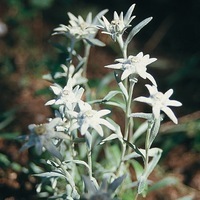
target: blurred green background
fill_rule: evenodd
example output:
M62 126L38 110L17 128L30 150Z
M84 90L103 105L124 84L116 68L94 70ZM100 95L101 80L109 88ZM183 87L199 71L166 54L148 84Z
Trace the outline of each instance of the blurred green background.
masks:
M200 40L200 0L183 1L179 0L122 0L98 1L84 0L0 0L0 91L1 93L0 104L0 199L5 199L9 197L16 199L32 199L35 193L34 188L36 180L29 175L38 170L35 166L37 159L32 155L33 162L29 162L29 154L25 153L19 155L18 150L21 144L15 140L16 136L27 133L27 125L33 123L43 123L47 117L51 116L51 111L43 105L48 98L45 88L50 84L41 79L41 76L51 70L57 69L60 64L64 62L65 56L62 52L53 47L54 40L51 36L52 30L60 24L68 24L67 12L71 12L76 15L86 16L89 11L93 11L94 15L103 9L108 8L110 12L106 16L111 19L114 9L118 12L126 11L132 3L136 3L136 7L134 13L136 17L133 21L133 25L152 15L154 19L136 36L130 47L130 53L141 51L159 59L150 69L152 74L156 77L160 90L164 92L170 88L174 89L173 99L177 99L183 103L182 107L175 110L175 112L180 119L180 125L176 127L170 124L165 123L161 129L161 134L156 143L165 150L164 153L166 159L172 159L177 152L173 149L178 147L180 155L190 152L196 158L191 162L189 166L183 167L184 163L180 163L181 173L185 176L183 183L199 191L200 182L196 183L193 178L200 174L199 154L200 148ZM92 54L88 73L88 77L99 78L103 76L107 73L102 65L111 63L119 54L118 50L111 48L104 48L100 50L94 48L95 59ZM168 162L164 159L164 166L170 170L174 169L177 165ZM194 169L190 176L188 174L188 169ZM99 56L95 55L98 51Z

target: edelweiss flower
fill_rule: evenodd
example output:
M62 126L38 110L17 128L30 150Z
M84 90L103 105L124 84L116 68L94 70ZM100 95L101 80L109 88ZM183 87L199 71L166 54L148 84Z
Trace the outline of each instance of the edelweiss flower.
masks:
M120 34L121 36L127 28L131 27L130 23L135 17L136 16L131 16L135 6L135 4L133 4L129 9L126 14L127 15L123 16L123 12L119 13L121 14L119 16L115 10L114 14L113 19L110 24L110 22L103 16L102 18L103 20L104 21L100 20L101 26L98 27L104 30L101 32L110 35L115 42L117 38Z
M103 136L104 134L101 125L105 125L106 126L110 129L114 131L115 129L113 125L111 124L106 120L101 118L102 117L110 113L110 111L106 109L101 110L99 111L93 110L91 106L87 103L82 101L79 101L78 104L80 111L78 112L69 112L69 114L77 120L73 126L75 130L75 128L79 128L82 135L86 135L84 134L88 133L88 129L91 128L95 129L100 136Z
M97 34L98 29L96 28L97 22L97 18L99 18L108 11L106 10L102 10L92 21L92 15L91 11L87 16L85 21L80 15L77 17L72 14L73 13L68 12L69 20L69 25L67 26L62 24L57 28L54 29L55 33L54 31L53 35L58 34L64 34L71 39L80 40L80 39L84 39L89 42L91 43L95 43L95 45L99 45L102 46L105 44L103 43L97 39L94 39L96 32Z
M73 90L73 80L71 79L69 79L66 86L63 89L60 85L56 84L52 85L54 86L50 86L53 91L56 96L57 94L57 98L49 101L44 105L54 105L52 104L58 105L62 105L66 106L70 110L74 108L79 100L80 100L83 94L84 90L83 88L80 88L80 86L76 86Z
M152 75L146 72L147 68L145 67L158 59L154 58L149 58L149 55L143 55L143 52L141 52L136 55L137 56L130 56L126 59L120 58L122 59L117 59L115 60L120 63L115 64L107 65L104 67L115 69L119 69L123 70L122 77L121 75L121 80L123 80L129 76L129 75L134 74L138 75L144 79L148 78L155 86L156 84L156 82Z
M136 101L143 102L148 104L152 106L152 109L154 117L157 119L160 117L160 111L162 110L176 125L179 122L173 112L168 106L173 106L177 107L183 105L178 101L169 99L170 97L173 93L173 89L169 89L164 95L161 91L160 93L155 86L146 85L147 89L149 90L150 96L149 98L145 97L140 97L133 99Z
M61 132L56 131L56 126L59 125L60 121L60 119L59 118L55 118L48 123L38 125L34 124L30 124L28 127L31 133L28 137L28 141L21 147L20 151L22 151L34 146L36 147L36 151L38 155L41 155L43 147L47 150L53 155L61 159L62 157L61 155L54 144L52 143L52 139L55 138L64 139L68 139L68 136L65 134Z
M69 77L72 81L72 86L79 85L83 84L87 82L87 78L84 78L82 75L83 69L81 69L83 68L79 69L79 71L74 74L75 70L75 69L74 65L71 64L69 68L66 65L62 64L61 66L64 71L63 73L61 72L57 72L54 77L56 80L56 78L67 77L65 78Z

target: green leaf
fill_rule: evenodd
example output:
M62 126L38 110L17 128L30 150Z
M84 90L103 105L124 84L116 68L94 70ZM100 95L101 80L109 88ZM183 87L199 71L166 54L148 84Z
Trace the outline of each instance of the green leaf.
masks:
M131 160L130 162L132 165L135 171L137 180L139 180L139 176L140 178L143 172L143 167L140 163L135 160Z
M13 132L9 133L2 133L0 134L0 138L2 138L8 140L16 140L17 138L20 134L19 132Z
M54 0L41 0L43 1L39 0L32 0L30 1L32 5L41 9L44 9L49 7L53 4Z
M8 167L10 164L11 163L7 156L1 153L0 154L0 163L2 163L1 166L2 164L6 167Z
M167 177L165 178L164 178L161 180L157 182L151 186L149 187L148 192L150 192L156 190L160 190L162 188L169 186L175 185L179 183L179 180L177 178L173 177Z

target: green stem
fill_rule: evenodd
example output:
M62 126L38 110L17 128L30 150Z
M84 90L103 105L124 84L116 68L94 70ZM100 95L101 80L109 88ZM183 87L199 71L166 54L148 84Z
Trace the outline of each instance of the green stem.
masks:
M78 192L77 192L75 184L70 174L62 164L62 162L58 159L56 157L56 160L59 165L59 166L66 177L66 179L72 188L74 192L78 195Z
M132 118L129 117L131 110L131 105L132 101L133 91L135 84L136 82L137 84L137 79L135 78L132 79L132 77L129 82L130 83L129 90L128 92L129 96L126 107L125 125L125 140L128 140L129 136L129 132L130 133L132 128L133 128L133 122L131 122ZM130 127L131 124L132 127Z
M144 172L147 170L149 161L149 142L151 131L151 122L149 122L148 128L145 141L145 159L144 168Z
M88 162L89 168L89 177L91 181L92 179L92 160L91 153L91 149L88 148L87 153Z
M85 77L86 79L87 75L87 68L89 57L89 56L91 45L87 44L89 43L84 43L85 47L84 56L85 61L83 65L83 77Z

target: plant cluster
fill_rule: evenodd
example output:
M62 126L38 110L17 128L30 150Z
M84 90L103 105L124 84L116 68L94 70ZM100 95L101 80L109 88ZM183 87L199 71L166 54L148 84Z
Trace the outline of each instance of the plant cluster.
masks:
M43 151L47 151L51 154L51 159L47 160L47 164L51 166L52 171L41 173L36 175L44 178L50 181L53 194L51 199L89 199L87 200L102 199L106 200L115 199L136 199L140 195L146 196L149 187L152 183L148 178L160 159L162 150L152 145L159 131L160 124L163 118L162 111L177 125L177 119L170 107L171 106L181 106L181 102L174 100L170 100L173 90L171 89L164 93L158 91L157 83L153 76L148 72L147 66L157 60L141 52L136 55L129 55L128 47L134 36L146 25L152 20L152 17L145 19L129 31L127 30L132 27L131 22L136 17L132 15L135 5L131 5L126 14L114 12L112 21L109 21L105 16L108 10L104 10L99 13L93 18L90 12L85 19L80 16L76 17L72 13L68 13L69 19L69 25L61 25L54 29L53 35L64 35L68 41L68 45L66 48L66 62L61 66L62 71L45 75L44 78L52 82L51 89L54 93L55 97L47 102L45 106L52 106L55 116L46 123L37 125L33 124L29 125L30 135L24 137L26 141L20 150L25 150L35 145L36 151L40 156ZM91 45L104 46L105 44L95 37L99 30L104 34L109 35L114 42L118 43L122 57L116 59L114 64L104 66L114 70L114 75L118 89L110 91L103 99L93 99L92 91L88 84L87 73L87 67ZM141 78L146 79L151 83L145 85L150 94L148 98L142 96L134 98L134 90ZM120 108L124 114L124 131L112 118L112 107ZM133 112L134 102L142 102L149 105L153 108L151 113ZM136 145L136 141L141 135L145 135L145 144L143 149ZM134 118L143 118L144 121L139 128L135 130L134 123ZM84 48L84 56L79 55L77 45L81 42ZM45 182L43 180L36 190L40 193ZM134 169L136 178L133 178L130 168ZM64 80L65 84L61 86L60 79Z

